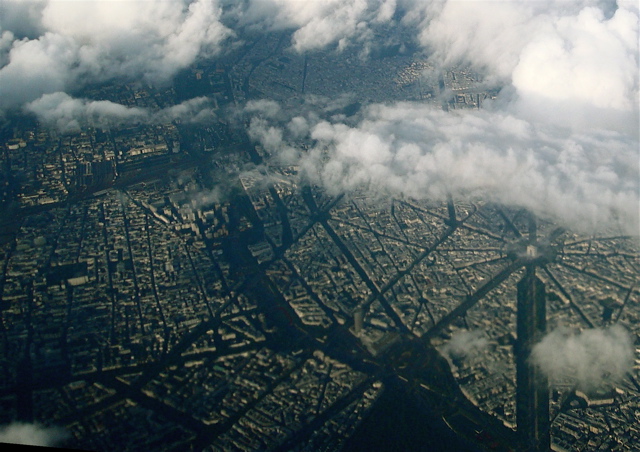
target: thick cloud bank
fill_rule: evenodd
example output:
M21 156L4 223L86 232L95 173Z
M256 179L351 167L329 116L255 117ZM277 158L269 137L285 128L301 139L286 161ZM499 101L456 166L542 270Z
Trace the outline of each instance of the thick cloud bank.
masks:
M18 444L23 445L53 447L65 440L69 436L67 432L59 428L51 427L45 427L37 424L17 423L13 423L5 426L0 426L0 443Z
M475 2L450 0L442 3L442 9L419 31L420 43L433 52L432 59L446 65L461 62L470 64L490 78L504 85L511 85L517 94L517 102L511 108L520 114L536 120L548 120L576 127L589 128L598 125L637 133L638 117L638 3L633 1L603 1L585 0L563 1L511 1Z
M219 21L222 11L216 0L150 1L125 0L116 2L84 0L77 1L55 0L34 3L5 0L2 5L4 19L0 21L0 97L0 109L19 106L46 94L73 89L85 83L120 78L131 80L142 79L149 82L168 82L177 71L190 65L198 58L218 54L223 41L233 33ZM21 37L26 29L38 36Z
M306 177L313 183L321 184L334 193L365 187L379 194L404 195L419 199L444 200L448 193L459 199L481 199L529 208L538 215L556 220L570 227L587 232L612 228L636 235L638 229L639 186L637 142L623 134L608 132L585 134L528 122L506 113L480 111L448 113L419 103L400 103L391 105L373 105L366 109L361 120L353 125L316 119L312 116L294 118L285 126L278 126L264 118L253 120L249 133L269 151L280 155L285 162L298 164ZM292 141L305 130L314 144L308 151L297 152L287 139L290 135Z
M585 330L577 334L573 334L565 330L556 330L549 334L533 348L531 358L551 380L573 380L580 390L592 390L600 387L604 384L620 381L632 369L634 354L633 343L629 334L625 329L619 326L614 326L607 329L595 329Z

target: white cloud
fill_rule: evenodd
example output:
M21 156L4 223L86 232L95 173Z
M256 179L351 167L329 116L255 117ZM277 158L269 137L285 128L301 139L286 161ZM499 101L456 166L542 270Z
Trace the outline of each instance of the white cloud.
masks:
M66 439L70 435L61 428L53 427L46 427L36 424L20 423L16 422L5 426L0 426L0 443L4 443L25 445L49 447L55 446Z
M586 130L596 127L638 134L638 34L639 22L637 5L625 2L587 0L565 1L464 1L450 0L443 3L439 11L424 18L419 36L420 43L431 52L431 61L444 67L459 63L470 64L482 73L488 81L513 88L515 95L510 110L530 119Z
M549 119L583 129L595 126L638 134L638 15L620 7L609 20L605 20L602 12L596 8L585 8L578 15L559 19L551 31L532 40L523 50L512 75L513 84L519 95L516 107L520 113L539 120L553 113Z
M36 38L43 33L41 21L42 15L42 11L47 4L47 0L32 0L28 1L8 0L2 1L0 19L0 29L11 31L18 39L27 38Z
M87 126L97 127L107 129L127 124L140 123L166 123L176 120L194 123L210 122L215 116L209 99L205 97L194 98L177 105L156 111L135 107L129 107L109 101L94 101L86 99L74 98L63 92L57 92L46 94L26 105L25 110L36 114L39 120L63 133L76 132Z
M281 152L301 167L304 175L314 183L320 184L333 194L365 188L376 194L403 195L419 199L444 200L448 192L458 199L480 199L529 208L537 214L583 232L591 232L611 228L635 235L638 230L640 177L637 142L622 134L613 132L575 133L570 130L531 123L507 113L472 111L448 113L420 103L398 103L390 105L373 105L364 110L361 120L355 124L306 118L314 145L306 152L291 153L292 142L299 137L301 128L290 135L291 123L286 126L262 119L251 121L251 136L271 152Z
M446 344L441 348L441 352L446 356L453 358L467 358L477 354L488 347L489 341L480 330L461 330L456 332Z
M603 12L596 8L586 8L576 16L559 19L555 24L554 29L531 40L522 51L518 63L513 70L513 83L517 90L523 94L546 97L561 100L584 102L600 108L607 108L631 111L636 101L632 96L634 85L634 71L637 71L637 36L633 32L637 17L628 11L619 9L610 20L603 20Z
M140 122L147 116L147 112L140 108L132 108L108 101L91 101L73 98L62 91L50 94L46 94L26 106L26 110L34 113L46 124L53 126L62 132L70 132L79 131L83 126L92 125L103 128L107 128L127 122Z
M211 123L217 117L212 103L210 99L206 97L197 97L185 101L179 104L150 113L150 122L155 123L166 123L172 121L178 120L184 123L201 123L199 124Z
M629 334L625 329L619 326L614 326L607 329L589 329L576 334L561 329L551 332L535 345L532 351L531 358L551 380L573 380L581 390L595 389L605 384L619 382L632 369L634 354L633 343Z
M5 50L0 69L0 109L16 107L50 93L75 89L86 83L120 78L158 83L169 82L176 72L192 64L199 58L215 55L232 32L220 22L222 11L216 0L175 1L149 0L96 1L86 0L75 1L51 0L39 12L39 17L33 19L42 29L40 36L21 39L15 36L8 54ZM12 8L16 0L7 0Z

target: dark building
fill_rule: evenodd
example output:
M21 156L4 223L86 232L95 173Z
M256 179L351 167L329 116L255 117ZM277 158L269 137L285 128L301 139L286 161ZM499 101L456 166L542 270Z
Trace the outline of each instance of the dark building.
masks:
M76 168L76 189L80 191L103 186L113 181L114 175L115 174L114 161L110 160L103 160L105 161L89 162L85 162L77 163Z
M550 447L549 414L549 398L548 381L538 368L531 362L530 356L533 345L545 334L546 326L545 288L543 283L535 274L535 266L528 265L524 276L518 284L517 289L517 321L516 364L517 391L516 396L516 417L518 434L526 445L526 451L548 451Z

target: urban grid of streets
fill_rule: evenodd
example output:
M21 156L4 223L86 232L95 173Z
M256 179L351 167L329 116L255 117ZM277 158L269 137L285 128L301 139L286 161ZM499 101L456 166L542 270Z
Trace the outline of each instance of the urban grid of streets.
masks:
M625 236L582 237L543 221L532 221L527 212L479 202L426 203L408 199L373 200L364 192L329 198L320 188L295 185L296 167L278 166L249 144L244 134L221 121L203 131L181 125L143 126L58 136L34 123L15 129L3 145L3 167L22 170L19 192L2 194L19 200L21 210L14 218L3 220L0 396L2 424L18 419L60 426L71 435L65 444L85 449L334 450L362 443L368 422L391 391L402 401L411 400L418 410L431 411L480 447L506 450L518 443L512 432L515 422L515 289L527 263L514 253L522 243L549 240L554 256L536 270L547 287L548 328L599 326L621 322L637 337L640 321L637 242ZM266 94L286 104L318 91L329 95L350 89L360 101L376 100L374 92L398 98L429 100L443 86L456 93L445 108L477 108L490 93L473 92L474 74L456 68L426 87L418 75L426 66L405 56L382 58L368 66L357 66L357 55L284 56L280 34L249 44L225 66L200 67L184 75L186 82L212 96L220 106ZM637 368L607 393L580 396L568 382L553 382L551 397L552 441L559 450L632 450L640 441ZM181 94L179 86L162 92L149 87L95 88L103 96L129 105L162 106ZM481 331L489 343L472 359L447 359L435 351L460 331ZM241 170L256 163L269 172L268 185L258 172ZM330 80L344 80L343 87L330 86Z

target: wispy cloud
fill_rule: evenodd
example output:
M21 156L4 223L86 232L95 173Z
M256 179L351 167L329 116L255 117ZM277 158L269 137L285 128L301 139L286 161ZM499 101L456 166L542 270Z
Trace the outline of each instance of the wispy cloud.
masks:
M563 329L555 330L543 338L532 350L531 358L551 380L572 380L581 390L592 390L607 384L619 382L632 368L634 356L633 343L629 334L625 329L619 326L615 326L605 329L589 329L576 334Z
M39 424L22 423L16 422L11 424L0 427L0 443L4 443L25 445L51 447L58 445L70 436L64 429L56 427L46 427Z
M165 123L177 120L194 123L210 122L215 116L212 103L208 98L204 97L195 98L173 106L157 110L135 107L129 107L109 101L95 101L87 99L74 98L63 92L49 93L25 105L25 110L34 113L44 123L62 132L76 132L87 126L98 127L105 129L113 128L127 124L150 124Z

